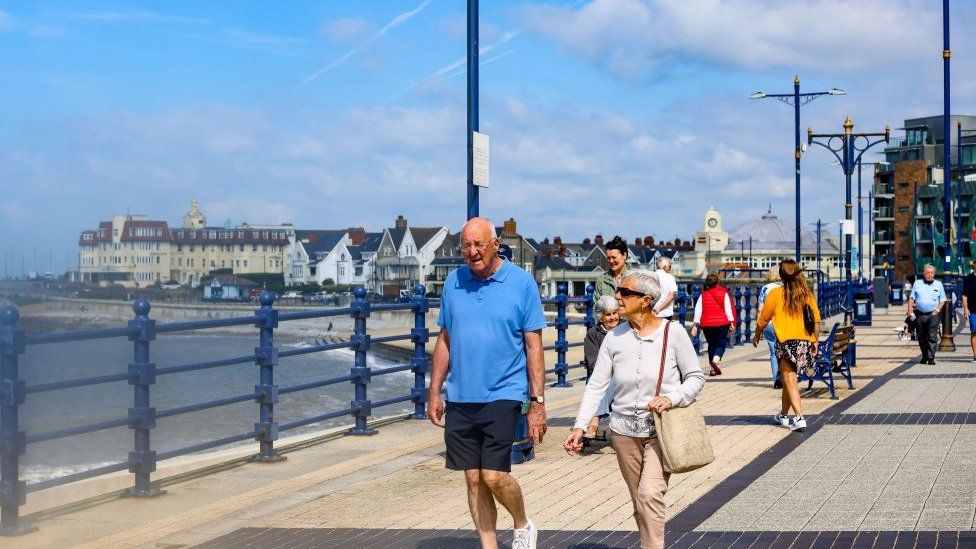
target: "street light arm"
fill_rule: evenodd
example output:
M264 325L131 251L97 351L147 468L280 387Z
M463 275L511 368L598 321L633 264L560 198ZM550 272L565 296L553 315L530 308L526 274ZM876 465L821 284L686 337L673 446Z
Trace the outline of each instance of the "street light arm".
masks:
M863 155L868 150L872 147L881 143L887 143L889 140L886 134L879 134L885 136L885 139L879 139L875 141L871 142L862 150L857 155L852 165L860 163ZM867 134L861 134L864 135L869 135ZM874 135L879 135L878 133ZM872 164L877 164L876 162Z
M832 153L840 164L843 166L843 159L837 151L830 147L826 144L819 141L814 140L814 138L819 136L813 134L809 134L808 143L812 145L818 145L824 148ZM829 135L825 137L833 137Z

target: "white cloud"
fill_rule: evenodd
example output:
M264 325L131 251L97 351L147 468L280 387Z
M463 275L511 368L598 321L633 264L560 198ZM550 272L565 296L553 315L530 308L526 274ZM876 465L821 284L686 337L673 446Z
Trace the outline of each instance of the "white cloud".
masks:
M341 18L343 19L332 20L324 22L320 28L320 33L331 41L338 43L348 43L360 37L364 34L372 29L372 24L364 19L358 18Z
M0 32L13 28L14 24L12 16L5 12L0 9Z
M575 54L604 68L616 76L628 78L647 77L658 68L689 62L751 70L787 68L791 70L858 70L890 63L921 60L930 56L933 38L940 35L941 23L940 6L919 0L894 3L877 0L810 0L800 3L772 2L756 0L594 0L575 11L572 7L547 5L526 8L522 16L524 25L535 32L551 37Z
M301 84L305 85L319 78L319 77L333 69L342 65L361 51L367 48L390 31L404 24L421 12L430 4L432 0L425 0L415 8L406 12L400 13L393 18L377 32L368 38L358 46L349 50L332 62L308 76Z

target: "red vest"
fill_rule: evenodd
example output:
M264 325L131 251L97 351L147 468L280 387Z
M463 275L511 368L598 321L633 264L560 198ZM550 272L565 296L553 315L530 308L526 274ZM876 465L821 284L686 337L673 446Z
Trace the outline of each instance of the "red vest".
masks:
M704 327L716 327L730 324L725 311L725 296L730 294L725 287L720 286L716 286L702 293L701 297L702 311L700 325ZM735 318L735 304L730 295L729 297L733 318Z

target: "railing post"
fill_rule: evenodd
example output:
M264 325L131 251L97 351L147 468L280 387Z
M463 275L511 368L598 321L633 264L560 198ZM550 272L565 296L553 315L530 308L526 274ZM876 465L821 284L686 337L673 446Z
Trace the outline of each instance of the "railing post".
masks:
M426 296L426 289L424 285L418 283L413 289L414 294L412 301L415 318L414 327L411 331L411 339L414 344L414 354L412 360L412 368L415 378L411 394L415 407L414 413L410 415L412 419L427 419L425 408L427 401L426 376L428 369L428 362L426 352L426 344L429 340L429 330L426 326L426 315L429 309L429 302Z
M255 327L259 328L259 346L255 348L255 363L259 368L259 384L254 387L256 397L255 402L259 403L259 422L254 424L255 438L259 443L259 454L252 456L251 461L266 463L282 461L285 457L275 451L274 443L279 437L278 424L275 420L274 408L278 400L278 386L274 384L274 370L278 362L278 350L274 344L274 331L278 326L279 322L278 318L279 312L272 307L278 295L273 292L264 291L259 298L260 307L254 313Z
M26 451L26 433L19 428L19 408L26 400L25 382L19 379L18 366L18 357L26 351L24 331L17 329L19 310L13 305L4 307L0 311L0 536L16 536L35 531L35 527L20 519L19 508L26 503L26 482L19 479L19 459Z
M674 301L676 302L677 306L676 316L678 321L683 328L686 326L686 316L688 308L687 303L688 293L686 288L690 285L687 284L683 285L678 285L678 289Z
M749 343L752 338L752 330L751 307L752 309L751 299L753 295L751 284L747 284L745 289L744 296L744 309L745 343Z
M743 313L742 304L742 286L736 286L734 293L734 298L733 305L735 312L736 321L735 326L734 345L738 346L742 344L742 311Z
M596 322L594 316L594 295L595 289L593 285L587 285L585 289L586 295L584 323L587 330L595 326Z
M368 427L367 420L371 413L371 402L367 397L367 386L370 381L370 369L367 365L367 353L370 348L370 337L367 333L367 319L370 315L370 304L366 297L366 289L362 286L357 286L354 291L354 298L350 306L354 309L355 327L354 333L351 339L355 353L355 361L350 373L355 389L355 397L351 404L355 421L355 426L347 432L352 435L374 435L378 431Z
M136 299L132 307L136 317L127 324L131 332L128 339L134 343L134 360L128 367L129 384L134 388L134 406L128 410L129 426L134 432L134 451L129 453L129 471L135 475L135 485L127 490L126 495L133 497L154 497L165 492L150 484L150 474L156 470L156 452L151 449L150 432L156 425L156 409L150 406L150 387L156 383L156 365L150 361L150 342L154 340L156 335L155 320L148 317L151 307L149 300L141 297Z
M701 295L701 287L696 284L690 284L691 290L691 309L694 310L694 307ZM700 329L692 339L692 342L695 349L696 353L701 354L701 348L702 334Z
M557 387L569 387L573 384L567 381L568 365L566 362L566 353L568 349L568 342L566 339L566 330L568 327L568 321L566 312L568 303L568 291L565 283L562 283L557 286L557 295L555 299L558 308L555 323L555 327L557 331L557 337L554 347L557 353L557 361L555 365L555 372L557 376L557 382L552 386Z

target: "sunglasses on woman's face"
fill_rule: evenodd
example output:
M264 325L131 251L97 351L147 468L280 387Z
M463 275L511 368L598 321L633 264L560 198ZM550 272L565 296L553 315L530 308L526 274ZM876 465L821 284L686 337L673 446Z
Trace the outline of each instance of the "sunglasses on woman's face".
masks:
M624 287L617 287L617 293L619 293L621 297L625 297L636 296L643 297L648 294L643 293Z

